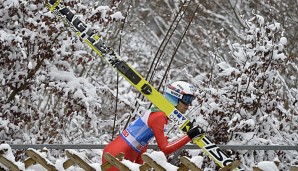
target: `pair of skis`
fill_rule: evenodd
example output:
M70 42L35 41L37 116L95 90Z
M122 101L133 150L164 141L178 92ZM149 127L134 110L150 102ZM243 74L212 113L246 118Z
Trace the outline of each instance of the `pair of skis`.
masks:
M157 107L166 114L169 119L177 126L183 131L186 132L191 128L191 124L189 120L182 114L161 94L151 85L137 72L129 65L118 55L99 38L101 37L89 29L88 29L87 25L83 22L67 7L61 4L61 0L49 0L46 6L54 15L62 20L66 26L70 27L73 32L94 51L101 57L103 58L119 73L132 85ZM229 157L226 153L215 144L204 134L199 138L193 140L193 142L199 146L210 158L222 168L235 161ZM244 171L239 166L233 170Z

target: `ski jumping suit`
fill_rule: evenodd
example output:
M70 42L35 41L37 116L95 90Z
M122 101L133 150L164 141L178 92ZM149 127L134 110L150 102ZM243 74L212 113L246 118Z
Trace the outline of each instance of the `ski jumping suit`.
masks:
M148 144L151 138L155 137L158 146L161 151L166 155L168 155L174 152L183 146L191 140L187 135L182 136L173 142L169 143L168 142L167 138L164 133L164 126L168 123L168 119L162 111L152 112L149 109L145 114L134 121L119 135L110 143L105 147L102 156L102 164L106 162L104 158L104 153L109 153L114 156L115 156L121 152L125 154L124 158L133 162L141 164L143 163L141 156L147 150ZM117 167L112 167L107 171L118 171Z

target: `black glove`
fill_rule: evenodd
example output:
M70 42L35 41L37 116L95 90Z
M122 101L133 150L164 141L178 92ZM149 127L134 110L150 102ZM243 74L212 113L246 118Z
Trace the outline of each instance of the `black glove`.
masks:
M196 137L200 137L201 135L205 133L203 129L201 127L197 126L191 129L187 132L187 135L192 139Z
M192 128L194 127L194 124L196 121L194 118L193 121L188 123L188 127L189 125L191 129Z

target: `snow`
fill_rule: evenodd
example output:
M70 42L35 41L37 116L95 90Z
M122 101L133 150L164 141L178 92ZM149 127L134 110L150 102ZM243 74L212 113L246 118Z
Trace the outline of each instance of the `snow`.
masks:
M121 20L126 18L122 15L122 13L118 11L111 15L112 18L116 20Z
M32 62L29 62L28 65L28 69L33 69L33 65Z
M167 162L167 160L163 152L157 151L153 151L153 152L149 154L150 153L147 153L149 157L150 157L158 164L170 171L170 170L173 171L177 170L179 168Z
M285 37L281 37L280 40L279 44L280 43L282 45L287 45L287 38Z
M189 160L193 163L199 168L202 168L203 163L203 159L205 159L201 156L195 156L190 159Z
M8 7L13 6L18 6L19 4L18 0L13 0L9 1L5 1L3 4L3 6L10 6Z
M264 17L259 15L256 15L258 23L261 25L264 25L265 21Z
M120 132L129 117L142 114L150 104L147 99L138 98L138 94L128 82L121 77L116 91L116 72L87 48L78 38L74 38L66 29L62 22L54 22L54 15L46 9L42 3L22 0L0 0L0 18L1 24L0 35L1 61L0 78L1 82L0 97L0 138L2 142L19 143L109 143L111 136L114 114L116 115L115 132ZM232 5L244 15L242 16L231 16L223 10L205 8L204 4L199 5L204 15L198 15L193 22L195 26L189 30L177 52L177 56L164 84L170 80L181 79L191 80L200 90L194 109L189 115L198 124L207 129L207 133L217 141L224 144L262 145L279 144L295 145L298 140L297 127L297 102L298 97L297 84L297 63L292 63L294 57L293 36L288 31L296 26L287 18L276 18L264 17L257 11L246 13L241 6L247 3L237 3ZM96 2L91 6L82 2L73 8L83 21L87 21L102 38L117 48L119 35L123 41L119 50L124 59L145 76L151 60L173 18L175 13L168 14L161 6L151 5L156 1L148 2L144 5L140 0L141 10L133 7L127 17L126 25L117 36L121 22L112 22L124 19L125 4L115 7L105 6L104 2ZM238 151L240 158L245 167L256 165L265 169L276 169L271 161L278 155L282 161L283 168L298 157L296 151L275 152L264 152ZM155 71L158 75L150 83L158 85L163 75L163 68L167 68L167 55L173 47L165 47L165 54ZM167 164L164 154L154 152L149 154L170 170L177 168ZM98 168L102 150L95 150L87 153L95 153L92 166ZM15 163L10 147L2 143L0 149L8 149L5 156ZM174 128L168 135L170 141L183 134ZM56 158L55 166L60 170L66 158ZM180 1L176 0L174 5L167 1L165 6L179 9ZM203 161L203 157L192 155L192 160L201 165ZM139 165L124 160L133 170ZM33 170L43 170L40 166L36 165L29 168ZM206 167L213 167L213 163L206 160ZM255 16L250 20L245 20L243 16ZM268 6L265 1L258 9ZM16 94L8 103L8 98L14 93ZM148 10L148 6L154 6L155 10ZM239 20L241 26L237 25L235 17ZM193 154L200 154L201 150L196 150ZM274 6L269 10L274 15ZM177 28L175 32L179 34L181 30ZM287 13L296 12L288 9ZM135 106L136 101L141 107ZM210 23L204 25L205 20ZM34 73L31 78L29 73ZM182 19L182 23L188 21ZM170 41L170 45L176 44ZM115 105L117 100L117 112ZM283 0L281 6L285 5Z
M273 53L273 57L271 57L275 60L285 60L287 57L282 53L280 54L278 50L274 50Z
M37 10L39 8L34 4L30 4L29 7L31 10Z
M0 147L0 151L4 151L4 154L0 154L1 155L13 163L17 166L18 166L20 170L25 170L25 165L21 162L19 162L15 161L15 158L12 152L11 147L7 144L1 144Z
M270 161L262 161L264 162L259 162L257 165L258 168L264 171L279 171L279 169L274 162Z
M151 158L158 164L164 168L168 171L174 171L178 169L179 168L167 162L166 156L161 152L159 151L154 151L150 153L145 153ZM264 171L279 171L279 169L276 163L279 164L280 161L278 159L274 159L274 161L263 161L256 164L256 166ZM8 144L1 144L0 147L0 151L4 150L6 151L4 155L4 157L11 161L15 164L21 169L24 169L25 165L21 162L16 162L10 147ZM83 154L74 150L68 150L69 152L78 156L86 162L97 171L101 171L101 164L99 163L89 163L91 162L85 159L87 158ZM121 162L125 165L132 171L139 171L140 164L132 163L131 161L123 159ZM63 163L69 160L66 157L62 158L55 159L54 164L55 168L60 171L64 171ZM193 156L195 157L189 158L187 158L199 168L202 168L204 158L201 156ZM42 166L38 164L35 164L30 166L25 170L32 171L46 171L46 169L42 167ZM29 150L32 150L43 158L49 163L53 163L47 159L51 156L49 156L44 152L40 152L36 150L32 149ZM78 165L74 165L69 168L65 171L72 170L77 171L84 170L78 166Z
M134 163L128 160L123 159L123 161L120 161L125 165L132 171L139 171L140 169L138 168L142 165L135 163Z

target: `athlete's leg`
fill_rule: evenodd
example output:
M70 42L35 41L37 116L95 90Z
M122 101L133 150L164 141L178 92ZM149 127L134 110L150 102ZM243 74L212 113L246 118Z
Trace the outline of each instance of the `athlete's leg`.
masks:
M148 148L148 146L149 145L145 146L137 156L135 160L135 163L142 164L143 164L142 154L146 152Z
M108 152L109 153L113 156L115 156L120 153L124 153L124 157L126 160L130 160L131 162L135 162L136 159L138 155L138 153L128 145L124 139L119 135L110 143L104 148L102 156L102 164L106 162L105 157L104 159L104 154ZM111 168L106 171L117 171L119 170L115 167L111 167Z

